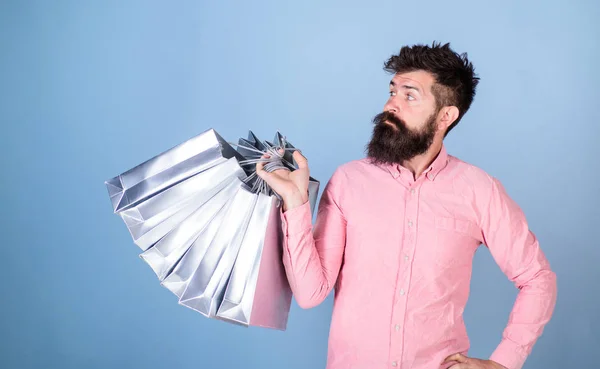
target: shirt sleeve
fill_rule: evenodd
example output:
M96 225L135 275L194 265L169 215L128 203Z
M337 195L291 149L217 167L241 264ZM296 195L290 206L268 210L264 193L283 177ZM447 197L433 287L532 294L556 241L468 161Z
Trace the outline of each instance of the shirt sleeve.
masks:
M327 184L319 203L315 225L313 230L309 201L300 206L281 213L283 236L283 262L288 280L295 298L299 306L306 309L316 306L322 302L332 290L336 282L342 262L346 237L346 221L340 206L340 188L339 184L341 175L338 168Z
M516 286L519 291L500 343L489 358L509 369L521 369L526 359L553 313L557 294L556 277L540 247L538 240L529 227L523 212L515 202L508 195L500 182L496 178L491 178L488 205L482 213L482 230L485 244L489 249L492 256L503 272Z

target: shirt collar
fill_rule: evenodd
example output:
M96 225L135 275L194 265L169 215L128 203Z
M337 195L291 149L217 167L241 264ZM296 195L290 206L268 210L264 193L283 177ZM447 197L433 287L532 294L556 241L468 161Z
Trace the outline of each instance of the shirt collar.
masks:
M440 151L434 160L430 165L423 173L428 179L433 181L440 172L442 170L445 168L448 162L449 158L445 145L442 144ZM409 170L399 164L381 164L386 169L396 178L403 172Z
M435 178L446 166L448 164L449 158L447 151L443 144L437 156L428 168L424 172L430 180L434 180Z

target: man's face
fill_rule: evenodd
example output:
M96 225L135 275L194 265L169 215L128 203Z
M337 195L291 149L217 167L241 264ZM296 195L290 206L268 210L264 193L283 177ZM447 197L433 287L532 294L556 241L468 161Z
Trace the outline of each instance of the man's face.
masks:
M436 105L436 101L431 88L436 80L430 73L422 71L414 71L395 75L390 84L390 96L384 107L384 111L376 116L373 120L374 126L372 139L368 146L368 155L376 161L381 163L400 164L404 161L426 152L433 142L438 132L438 123L437 114L439 110Z

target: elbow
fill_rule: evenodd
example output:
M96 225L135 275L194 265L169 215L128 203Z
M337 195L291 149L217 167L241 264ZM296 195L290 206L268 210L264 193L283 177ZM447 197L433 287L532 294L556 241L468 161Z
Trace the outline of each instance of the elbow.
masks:
M550 270L548 270L548 288L552 294L553 296L554 301L556 301L557 291L558 287L557 286L557 278L556 273Z
M556 273L549 269L544 271L544 272L538 284L538 290L542 299L545 300L545 304L541 305L546 307L545 315L547 316L547 321L550 320L556 306L557 300L557 278Z
M319 305L319 303L313 300L296 299L296 301L299 307L306 310L309 309L313 308Z
M545 324L551 319L557 302L557 274L548 268L546 268L537 272L534 277L529 279L525 282L520 284L519 287L521 298L522 298L531 303L531 308L535 307L537 313L539 313L539 321Z
M295 295L295 299L299 307L306 310L309 309L313 308L321 304L321 303L324 299L323 298L313 297L302 297Z
M557 288L557 276L555 272L548 268L548 269L543 270L541 274L541 283L548 292L554 295L556 294Z
M310 309L315 307L319 305L324 301L327 296L329 291L328 289L321 288L311 293L302 293L299 291L293 293L294 297L299 307L303 309Z
M557 299L557 277L556 273L549 269L547 269L544 274L544 276L540 284L541 286L540 288L546 296L549 296L550 304L549 304L553 309L556 303Z
M539 270L531 279L517 287L522 290L526 289L538 291L538 293L551 296L555 299L557 294L557 276L555 272L548 268Z

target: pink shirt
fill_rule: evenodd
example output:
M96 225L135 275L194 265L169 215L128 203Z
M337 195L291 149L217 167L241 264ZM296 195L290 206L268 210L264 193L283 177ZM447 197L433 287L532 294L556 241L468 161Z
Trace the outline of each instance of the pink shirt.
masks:
M443 149L432 164L416 181L410 171L400 166L372 165L366 158L347 163L339 167L325 187L319 205L316 222L313 228L309 202L281 214L284 236L283 263L297 303L305 309L321 303L335 287L334 306L330 330L327 369L425 369L446 368L440 364L446 356L459 352L467 354L469 342L463 319L463 313L469 293L473 257L480 244L485 244L503 272L520 290L501 341L490 358L510 369L520 369L551 316L556 302L556 278L520 208L507 194L499 181L478 168L451 156Z

